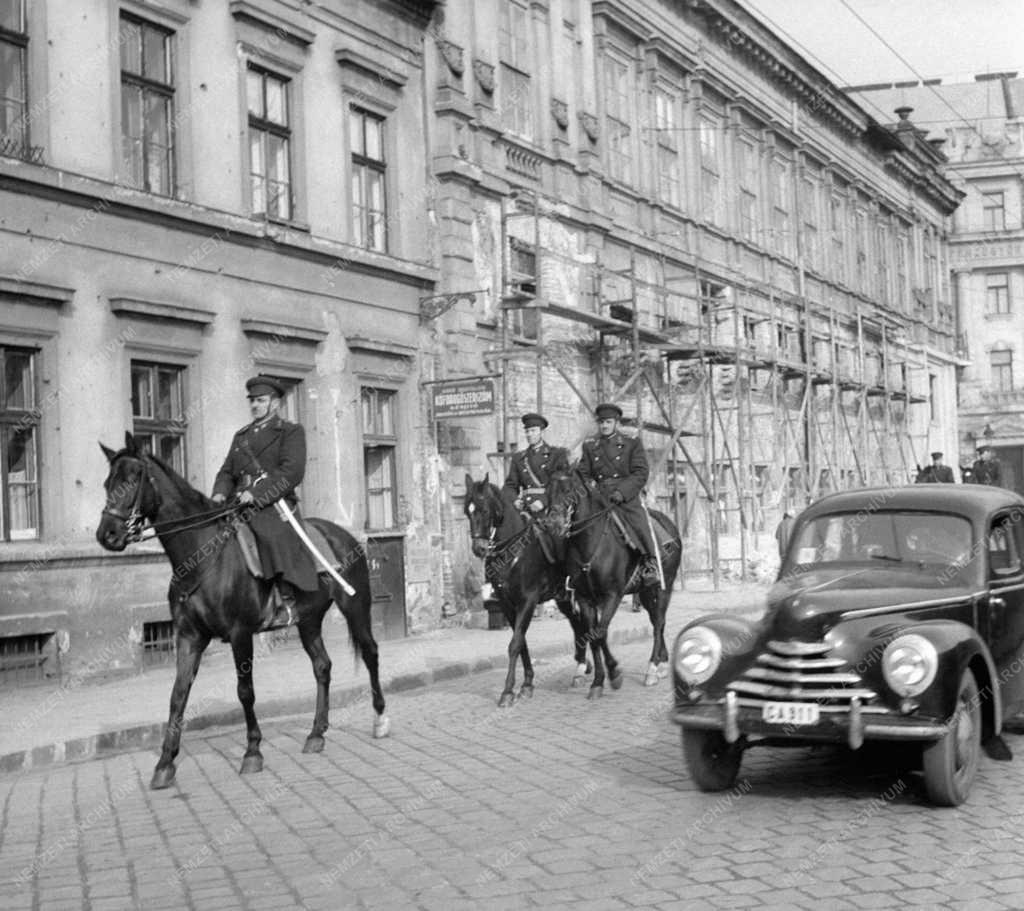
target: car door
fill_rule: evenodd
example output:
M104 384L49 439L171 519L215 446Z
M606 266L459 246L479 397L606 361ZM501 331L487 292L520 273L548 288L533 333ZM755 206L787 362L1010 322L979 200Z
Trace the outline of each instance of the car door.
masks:
M1001 686L1004 715L1024 707L1024 528L1019 510L998 513L989 524L986 554L989 595L980 626L988 643Z

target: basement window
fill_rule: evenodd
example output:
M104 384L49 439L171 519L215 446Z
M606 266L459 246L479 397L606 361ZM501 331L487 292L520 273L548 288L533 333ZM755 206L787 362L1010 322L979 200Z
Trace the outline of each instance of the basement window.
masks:
M158 667L175 662L175 637L173 625L173 621L158 621L143 623L143 667Z
M46 677L45 665L48 657L43 649L54 633L35 634L11 636L0 638L0 686L31 682L43 681Z

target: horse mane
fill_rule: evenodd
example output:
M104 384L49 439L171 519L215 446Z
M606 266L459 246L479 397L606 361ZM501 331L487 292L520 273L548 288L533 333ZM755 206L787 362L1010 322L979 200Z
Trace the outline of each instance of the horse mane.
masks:
M116 453L114 459L124 456L144 461L149 460L156 464L168 479L179 496L186 505L193 506L198 510L209 510L215 508L213 501L188 483L174 468L153 453L142 453L137 450L125 447Z

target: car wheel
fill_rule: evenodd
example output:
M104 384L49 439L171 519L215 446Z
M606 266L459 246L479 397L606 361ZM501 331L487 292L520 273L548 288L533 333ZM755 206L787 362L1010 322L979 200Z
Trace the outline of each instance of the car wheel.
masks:
M682 743L684 758L691 777L702 791L720 791L732 787L738 775L745 743L743 738L733 743L728 743L720 731L683 728L682 733Z
M940 806L959 806L968 796L978 769L981 749L981 712L978 689L973 673L966 669L961 679L957 697L957 703L948 733L941 739L923 747L923 769L927 794L933 803Z

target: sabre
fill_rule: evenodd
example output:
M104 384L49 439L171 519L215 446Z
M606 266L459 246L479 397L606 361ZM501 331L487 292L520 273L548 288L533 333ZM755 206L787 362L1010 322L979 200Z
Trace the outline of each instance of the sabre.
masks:
M352 596L356 594L355 590L336 570L316 547L296 519L293 513L283 500L279 500L273 503L280 516L289 524L312 555L332 578L340 584L347 595Z
M660 588L665 589L664 573L662 563L659 544L654 529L650 513L644 504L641 504L646 517L650 535L654 546L654 554L658 571Z

